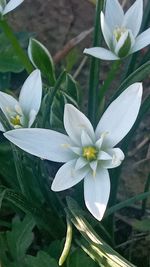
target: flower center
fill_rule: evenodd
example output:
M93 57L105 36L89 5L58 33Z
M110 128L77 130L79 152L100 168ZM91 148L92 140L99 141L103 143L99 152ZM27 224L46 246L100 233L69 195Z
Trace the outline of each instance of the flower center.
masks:
M96 148L97 147L91 146L86 146L88 147L84 147L82 153L83 156L86 160L91 161L96 160L98 152Z
M19 115L14 115L16 116L12 116L10 119L10 122L15 126L22 126L21 122L20 118L21 120L21 116Z
M126 28L121 27L117 27L114 31L114 33L113 33L116 40L118 42L122 36L127 30Z

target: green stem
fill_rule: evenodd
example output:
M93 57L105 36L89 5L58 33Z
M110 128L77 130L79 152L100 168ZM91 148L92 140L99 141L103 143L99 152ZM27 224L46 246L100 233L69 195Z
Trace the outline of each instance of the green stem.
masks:
M145 185L144 192L147 192L149 190L150 186L150 173L147 178L146 184ZM148 199L144 199L142 202L142 216L144 216L146 208L147 200Z
M95 127L96 121L96 116L98 105L98 90L99 80L100 64L100 60L96 58L92 57L91 60L90 70L89 85L88 104L88 116L94 127ZM95 47L100 46L101 35L100 26L100 13L103 8L104 2L104 0L97 0L96 7L96 8L95 29L94 34L93 46Z
M117 74L117 72L121 63L121 60L117 60L119 61L115 61L115 62L112 66L108 74L107 78L104 83L101 87L99 95L99 98L100 104L107 90L108 90L111 83L114 79L116 74Z
M11 28L8 24L6 20L2 19L4 20L0 20L0 26L8 39L13 47L16 53L19 57L26 70L29 74L33 71L33 67L27 55L23 49L20 45L20 42L19 44L18 40L14 34Z
M42 127L45 127L46 126L47 118L49 117L52 103L53 103L54 97L56 96L57 92L60 88L61 84L64 80L66 76L66 71L63 71L60 75L53 89L51 90L53 91L49 91L46 98L46 104L45 102L46 106L44 112L43 118Z
M23 174L22 166L20 162L20 159L19 154L15 146L15 144L14 146L11 142L11 146L14 160L15 167L18 181L19 186L22 194L26 197L28 197L28 194L26 189L24 185Z

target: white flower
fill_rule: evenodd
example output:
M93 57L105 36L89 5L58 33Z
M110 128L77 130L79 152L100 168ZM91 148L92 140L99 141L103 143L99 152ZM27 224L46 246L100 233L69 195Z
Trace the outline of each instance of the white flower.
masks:
M43 129L23 129L10 131L4 134L6 138L19 147L29 153L42 158L52 161L65 163L58 171L52 184L52 191L59 191L67 189L84 179L84 192L85 204L94 217L101 221L104 214L110 194L110 183L109 174L107 169L114 168L120 165L124 158L123 152L118 148L114 148L125 136L129 131L133 125L137 117L141 103L142 93L142 83L135 83L122 93L108 108L102 117L96 128L95 132L90 122L85 115L78 110L73 105L67 104L65 105L64 118L64 125L68 136L55 131Z
M125 14L118 0L106 0L106 6L105 15L101 11L101 25L102 31L104 38L109 50L101 47L95 47L84 50L84 54L85 53L104 60L117 60L125 57L145 47L150 44L150 28L138 35L140 30L142 21L143 13L143 0L136 0L135 2L129 9Z
M8 13L13 10L21 4L24 0L10 0L7 4L6 0L0 0L0 13L2 16L7 14Z
M4 114L12 128L20 128L24 127L25 128L30 127L33 123L40 108L42 95L42 87L41 74L39 70L34 70L26 80L21 90L19 98L19 102L13 97L10 95L3 92L0 92L0 108ZM0 130L5 129L0 126Z

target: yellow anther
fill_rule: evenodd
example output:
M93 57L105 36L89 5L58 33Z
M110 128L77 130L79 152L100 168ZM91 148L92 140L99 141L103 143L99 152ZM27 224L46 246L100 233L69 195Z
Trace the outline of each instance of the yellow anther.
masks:
M89 147L84 147L83 150L83 154L82 154L84 158L85 158L89 161L91 161L96 160L98 152L96 148L91 146L87 146Z
M12 116L10 120L13 125L16 126L18 125L21 126L20 116L18 115L17 115L13 117Z

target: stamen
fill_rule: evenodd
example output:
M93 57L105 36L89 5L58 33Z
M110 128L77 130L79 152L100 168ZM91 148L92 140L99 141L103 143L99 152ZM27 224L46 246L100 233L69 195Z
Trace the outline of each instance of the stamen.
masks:
M21 123L21 119L20 121L21 117L18 115L14 116L13 118L13 115L10 119L10 122L15 126L22 126Z
M91 161L96 160L98 152L96 148L97 147L89 146L88 147L84 147L82 153L83 157L87 159L89 161Z

